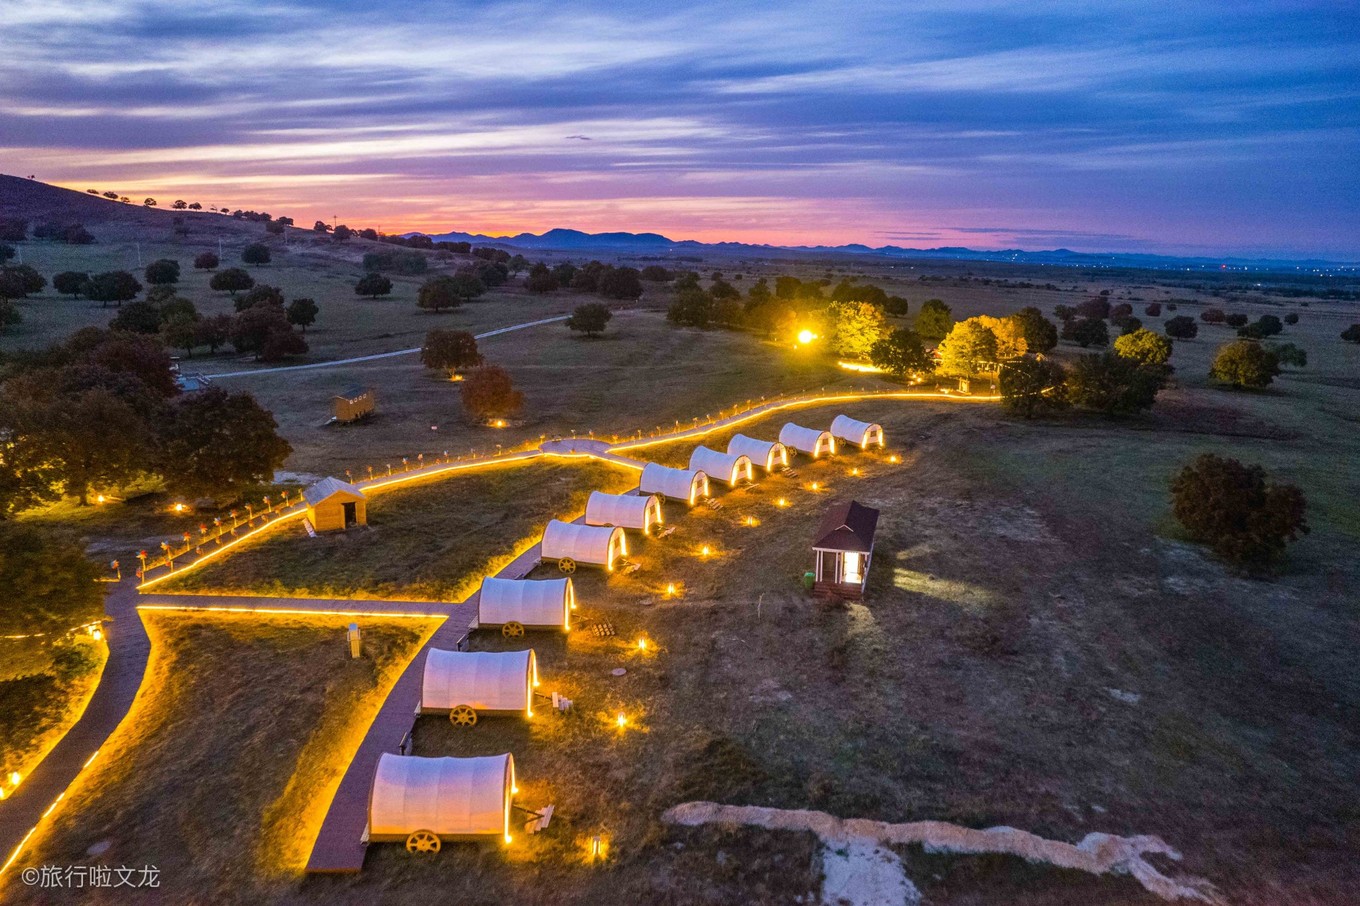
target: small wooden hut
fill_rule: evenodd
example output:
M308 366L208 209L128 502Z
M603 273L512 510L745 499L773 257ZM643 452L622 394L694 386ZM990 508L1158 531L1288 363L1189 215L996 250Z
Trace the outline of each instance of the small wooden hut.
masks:
M813 544L815 560L813 592L819 596L858 599L862 598L870 566L879 511L852 501L834 503L820 522Z
M366 525L366 497L358 487L333 477L328 477L306 488L303 495L307 510L307 518L315 531L345 530L352 525Z
M357 385L351 385L332 398L333 410L333 420L340 423L350 423L369 416L375 411L376 402L374 390Z

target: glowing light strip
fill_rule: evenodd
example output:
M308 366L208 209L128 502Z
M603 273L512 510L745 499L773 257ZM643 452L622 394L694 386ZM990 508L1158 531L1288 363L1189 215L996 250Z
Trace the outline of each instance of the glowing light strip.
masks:
M13 851L3 866L0 866L0 874L3 874L13 863L17 858L37 829L36 825L30 829Z
M745 413L689 429L644 440L624 443L609 447L609 453L637 449L701 437L784 409L844 402L855 402L873 399L919 399L977 403L1001 401L1000 395L969 395L938 393L923 393L903 391L848 393L816 397L804 397L766 403L756 407Z
M537 449L480 460L459 463L449 463L439 467L429 467L411 472L360 481L353 483L366 493L386 490L393 486L458 471L520 463L546 454Z
M172 570L154 578L143 580L136 588L141 591L173 577L197 568L250 539L270 531L276 527L294 519L301 518L305 515L306 509L299 509L292 512L281 514L276 519L267 522L221 546L217 547L190 563L177 570Z
M357 616L381 618L436 619L447 619L453 613L420 613L354 610L331 610L299 608L242 607L203 605L161 605L147 604L136 607L140 611L155 611L172 612L177 611L280 615L338 616L351 617Z

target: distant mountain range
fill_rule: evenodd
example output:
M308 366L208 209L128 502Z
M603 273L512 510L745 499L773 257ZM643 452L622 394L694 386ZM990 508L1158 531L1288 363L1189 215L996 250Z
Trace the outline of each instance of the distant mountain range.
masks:
M705 255L780 257L807 255L858 255L905 259L982 261L1086 267L1117 267L1167 269L1219 269L1225 267L1308 269L1335 267L1352 268L1358 265L1314 259L1298 260L1234 257L1219 258L1170 256L1135 253L1090 253L1061 249L1034 251L1020 249L978 250L962 247L908 248L891 245L872 247L858 243L836 246L779 246L733 242L705 243L692 240L674 240L657 233L606 232L593 234L571 229L555 228L540 234L526 233L501 237L455 232L430 235L435 241L461 241L529 250L578 252L597 251L644 256L668 256Z

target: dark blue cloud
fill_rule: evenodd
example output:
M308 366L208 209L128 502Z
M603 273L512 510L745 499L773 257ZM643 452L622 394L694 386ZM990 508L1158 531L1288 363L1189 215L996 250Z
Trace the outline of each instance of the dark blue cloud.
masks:
M256 205L313 201L298 185L322 177L370 177L383 187L354 202L369 217L419 219L431 198L459 197L476 217L514 202L531 217L618 217L612 228L654 228L757 239L762 232L814 242L935 235L997 246L1065 238L1082 247L1360 255L1360 17L1351 3L1243 2L1231 8L1122 1L1061 6L955 0L890 7L871 3L748 5L713 2L663 8L651 2L572 4L228 0L201 8L168 0L10 0L0 44L0 168L76 183L107 177L127 186L247 184ZM657 223L628 222L641 209Z

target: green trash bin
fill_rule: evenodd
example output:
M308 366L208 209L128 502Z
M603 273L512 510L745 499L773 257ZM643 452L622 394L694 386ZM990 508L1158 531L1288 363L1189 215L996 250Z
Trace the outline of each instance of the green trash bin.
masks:
M810 590L812 589L815 583L815 574L811 571L803 573L802 582L805 589Z

